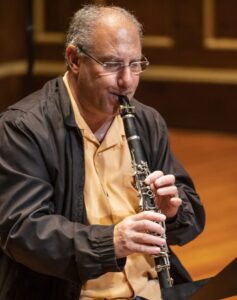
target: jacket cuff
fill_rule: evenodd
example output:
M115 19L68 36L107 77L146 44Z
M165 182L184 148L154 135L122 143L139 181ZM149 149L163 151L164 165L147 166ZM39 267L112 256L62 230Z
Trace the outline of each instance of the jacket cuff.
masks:
M189 215L193 213L193 210L191 206L187 201L183 200L182 204L179 208L177 213L175 217L166 220L166 227L167 231L171 231L176 229L182 226L190 225L190 220ZM179 197L182 199L182 196Z
M98 238L96 241L96 245L99 256L101 261L103 265L102 266L104 272L119 271L123 271L126 262L126 258L116 259L115 254L115 252L113 238L114 225L106 227L103 228L103 236L98 236Z

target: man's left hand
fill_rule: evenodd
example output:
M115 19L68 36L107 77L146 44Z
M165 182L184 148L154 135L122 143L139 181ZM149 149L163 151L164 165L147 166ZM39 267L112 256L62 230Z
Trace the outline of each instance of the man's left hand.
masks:
M171 174L163 175L165 174L161 171L154 171L145 179L145 183L149 185L154 193L156 198L157 205L164 215L166 215L167 219L175 217L180 206L181 206L182 202L178 195L178 190L175 184L175 176Z

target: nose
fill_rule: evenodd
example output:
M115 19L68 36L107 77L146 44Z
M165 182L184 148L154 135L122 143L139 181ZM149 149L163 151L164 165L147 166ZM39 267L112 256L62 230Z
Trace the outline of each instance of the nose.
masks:
M137 79L135 78L138 76L132 73L129 66L124 66L117 74L117 82L119 87L125 89L129 87L134 84L134 83Z

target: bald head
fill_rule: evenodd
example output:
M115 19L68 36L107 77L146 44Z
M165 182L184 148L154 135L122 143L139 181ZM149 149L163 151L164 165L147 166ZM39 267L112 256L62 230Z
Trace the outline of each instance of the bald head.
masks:
M135 16L126 10L122 8L115 6L90 5L86 5L81 9L76 12L73 17L70 24L66 40L66 47L70 44L76 45L78 43L82 45L87 49L92 48L94 44L97 30L99 26L101 30L105 30L109 32L112 29L114 33L117 30L121 38L122 38L125 32L122 28L125 27L129 30L132 30L139 38L141 42L143 34L142 31L142 25L138 21Z

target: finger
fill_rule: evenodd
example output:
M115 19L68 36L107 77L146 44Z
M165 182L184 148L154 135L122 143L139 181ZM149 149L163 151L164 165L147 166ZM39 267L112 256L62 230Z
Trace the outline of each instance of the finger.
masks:
M165 175L160 177L156 179L154 183L155 187L159 187L166 186L174 185L175 183L175 176L171 174L167 174L169 175Z
M149 220L155 222L160 222L165 221L166 218L165 215L162 214L157 212L149 211L145 211L141 212L137 214L130 217L132 219L135 221L144 220Z
M153 221L147 220L142 220L134 223L133 228L136 232L148 232L153 233L157 235L161 235L164 234L164 228L159 224Z
M145 233L136 233L138 234L134 235L133 242L140 244L141 244L156 246L160 247L166 244L166 240L163 238L159 236L153 234Z
M144 182L149 185L150 184L156 180L156 179L161 177L164 176L163 172L161 171L155 171L153 172L147 176L147 177Z
M177 196L178 191L176 186L172 185L174 186L169 186L158 188L156 191L159 196L169 196L173 197Z
M182 199L178 197L173 197L170 199L170 203L175 207L178 207L182 205Z
M138 244L134 244L133 250L132 252L142 253L144 254L153 255L157 255L159 254L161 250L160 247L156 246L148 245Z

